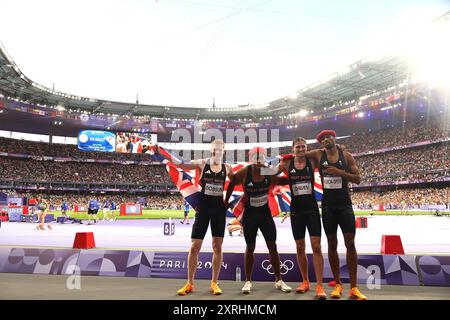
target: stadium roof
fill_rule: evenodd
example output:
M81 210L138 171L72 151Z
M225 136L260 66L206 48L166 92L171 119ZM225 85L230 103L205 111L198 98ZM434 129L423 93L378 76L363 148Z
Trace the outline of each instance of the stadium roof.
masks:
M239 106L234 108L215 108L211 109L199 108L189 108L173 106L149 105L117 102L77 96L52 90L34 82L23 74L4 48L0 42L0 93L30 103L64 107L68 109L78 109L92 113L107 113L134 116L149 116L163 118L216 119L236 119L249 116L255 118L268 116L280 116L298 113L302 110L317 112L321 112L326 108L331 107L335 104L354 100L397 85L410 78L410 67L407 59L399 56L389 56L373 61L366 61L362 60L354 63L345 70L337 72L322 80L312 84L298 91L296 97L285 97L260 105ZM450 11L434 20L434 22L445 22L450 20Z
M171 118L212 119L231 119L251 116L255 118L270 115L280 116L294 113L304 110L319 112L325 107L330 107L336 103L350 101L399 84L408 77L408 64L406 59L398 57L386 57L376 61L359 61L353 64L343 71L337 72L322 80L312 84L298 91L296 97L284 97L261 106L242 106L234 108L223 108L211 109L125 103L77 96L62 92L58 92L38 84L24 75L8 54L5 48L0 43L0 92L4 95L30 103L64 107L68 109L79 109L94 113L106 113L135 116L145 115L154 117Z

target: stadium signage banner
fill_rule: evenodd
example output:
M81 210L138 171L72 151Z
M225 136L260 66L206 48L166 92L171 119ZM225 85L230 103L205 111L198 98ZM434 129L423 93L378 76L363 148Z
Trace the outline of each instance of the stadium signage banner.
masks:
M127 277L156 278L186 279L188 252L141 251L137 250L100 250L96 249L82 250L22 248L0 248L0 273L43 274L73 274L73 266L77 266L81 275ZM449 275L450 257L444 256L385 255L358 255L358 276L357 283L365 286L369 290L381 289L381 285L412 285L439 286L450 287L450 279ZM235 280L239 274L235 271L239 267L243 272L244 264L244 253L228 253L223 254L223 261L219 280ZM267 254L256 253L255 258L253 281L274 281L274 271ZM292 282L301 281L295 254L280 254L281 266L280 270L285 281ZM212 267L212 253L202 252L199 257L197 268L196 279L211 279ZM339 255L343 282L348 284L349 278L345 255ZM327 257L324 257L324 281L329 281L333 278ZM310 280L314 282L315 278L312 254L307 254ZM42 268L40 261L47 261L46 268ZM242 282L244 273L240 272Z
M121 216L128 215L142 215L142 206L139 204L130 204L126 203L128 204L121 204L120 213Z
M114 133L106 131L88 130L84 130L79 133L78 138L78 149L85 151L110 152L115 152L115 143L116 137Z

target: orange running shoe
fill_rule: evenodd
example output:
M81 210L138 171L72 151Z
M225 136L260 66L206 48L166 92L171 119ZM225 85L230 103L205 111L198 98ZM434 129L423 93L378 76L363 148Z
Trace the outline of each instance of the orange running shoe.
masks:
M303 281L298 287L296 290L297 293L305 293L310 290L310 285L309 281Z
M337 299L341 298L342 294L342 285L338 283L337 283L334 288L334 289L331 294L331 298L335 298Z
M214 296L215 295L221 295L222 293L222 291L218 285L218 282L215 282L211 281L211 285L210 289Z
M357 287L354 287L353 289L352 287L349 293L349 297L356 300L368 300L366 296L361 293Z
M316 285L316 298L320 300L324 300L328 297L327 296L322 286L323 285Z
M183 296L187 295L187 294L192 292L194 287L192 284L188 283L186 283L182 288L178 290L177 294Z

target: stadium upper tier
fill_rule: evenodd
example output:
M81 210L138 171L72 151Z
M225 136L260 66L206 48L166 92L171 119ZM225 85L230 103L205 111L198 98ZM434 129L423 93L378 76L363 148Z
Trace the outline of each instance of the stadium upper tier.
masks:
M443 118L425 117L431 113L425 107L421 112L411 115L408 122L403 121L405 113L401 112L397 117L393 115L384 120L366 120L363 127L352 127L353 132L346 138L337 140L339 144L344 144L351 153L356 157L364 155L389 151L389 149L409 148L432 143L448 141L449 137L448 125ZM122 153L87 152L79 150L76 145L39 142L5 138L0 138L0 152L41 157L41 156L64 158L63 160L70 158L77 160L89 159L96 160L125 161L153 161L144 146L142 154ZM182 150L179 154L187 160L194 158L194 151L188 152ZM304 138L314 140L315 136L319 131L313 131L306 135L302 135ZM291 153L291 147L287 146L278 150L280 154ZM321 147L317 142L309 145L310 149ZM201 156L208 157L210 151L205 151ZM227 150L225 156L227 160L227 153L238 152L234 150ZM268 149L269 156L277 150ZM232 158L237 159L237 155Z
M229 142L228 132L235 135L242 134L256 130L260 133L262 128L267 130L268 142L272 141L271 134L276 131L279 141L288 141L298 136L302 136L308 139L314 139L316 134L322 130L332 128L341 136L351 135L370 130L374 131L393 127L401 127L404 123L409 123L421 117L428 119L439 119L444 123L450 123L450 109L448 105L448 98L450 93L438 88L432 88L420 85L412 85L406 88L390 90L363 103L349 104L342 106L331 106L315 114L274 117L270 116L258 118L231 120L198 121L149 119L140 117L117 116L102 114L75 113L62 110L37 107L22 102L0 97L0 130L42 134L52 136L77 137L80 130L87 129L130 132L137 134L157 133L159 142L171 142L178 141L173 138L175 132L186 131L192 136L192 141L208 142L207 135L200 135L210 129L219 130L223 135L225 141Z

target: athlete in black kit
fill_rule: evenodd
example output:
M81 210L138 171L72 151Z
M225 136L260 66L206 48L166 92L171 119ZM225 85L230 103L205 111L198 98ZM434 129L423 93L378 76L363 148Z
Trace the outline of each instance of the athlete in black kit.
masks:
M233 175L232 167L228 164L223 163L224 143L222 140L214 140L211 145L211 158L195 160L190 162L176 163L182 170L191 170L198 169L201 175L202 197L196 210L195 220L192 228L191 239L192 242L188 258L188 281L182 288L178 290L178 295L185 295L193 291L195 272L197 268L198 257L201 246L209 225L211 224L213 255L212 265L213 265L211 286L211 290L214 295L220 295L222 292L218 285L218 279L222 261L222 245L225 231L226 217L226 206L223 199L223 194L225 182L227 175L231 180Z
M278 177L267 175L261 175L261 171L265 164L266 149L259 147L255 147L249 151L249 156L251 164L239 170L234 176L228 187L225 201L227 203L236 185L243 184L246 201L245 210L243 215L242 222L246 244L245 259L245 273L246 281L242 291L244 293L250 293L252 288L251 282L254 262L254 254L257 232L260 229L264 237L270 255L270 259L274 272L276 278L275 287L285 292L290 292L291 288L284 283L281 277L280 268L280 261L276 244L276 228L268 203L268 197L270 184L278 184Z
M361 180L360 172L352 155L348 152L337 148L335 139L336 133L332 130L324 130L317 135L317 140L326 150L315 150L308 153L319 163L319 170L322 178L323 188L322 211L322 219L324 228L328 241L328 254L330 265L335 279L336 285L330 297L339 299L342 295L342 285L340 281L340 272L339 259L337 251L337 232L338 226L341 228L344 238L347 251L347 264L349 272L351 289L349 296L354 299L363 300L368 299L357 289L357 253L354 241L355 237L355 219L348 187L349 182L359 184Z
M321 223L319 209L314 194L314 170L317 166L316 162L313 158L309 159L305 155L307 151L307 144L304 138L299 137L294 139L292 149L294 157L287 158L283 158L278 169L278 173L286 172L288 176L287 181L290 187L291 193L291 211L290 215L292 232L296 243L297 257L303 281L295 291L299 293L304 293L308 291L310 287L308 272L308 262L305 250L305 238L306 228L308 228L313 254L314 269L316 274L317 283L316 288L316 298L321 299L326 299L326 294L323 288L322 282L323 270L323 258L321 248Z

